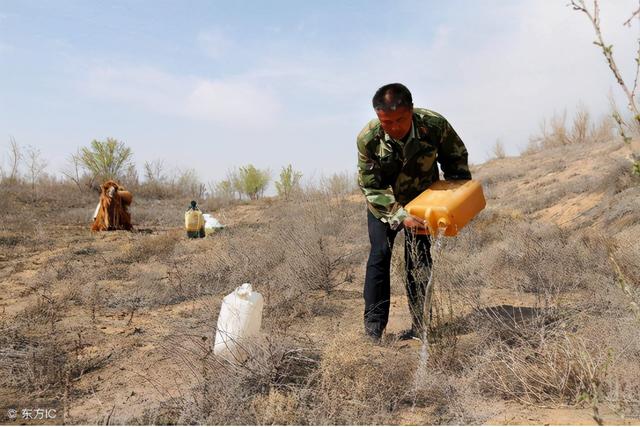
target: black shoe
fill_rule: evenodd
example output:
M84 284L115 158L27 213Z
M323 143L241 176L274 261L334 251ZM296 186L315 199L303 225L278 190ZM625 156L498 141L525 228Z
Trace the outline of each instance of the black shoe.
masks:
M412 339L420 341L422 341L422 335L419 331L414 328L410 328L401 332L398 336L399 341L400 340L407 340Z
M372 334L367 332L365 335L370 342L374 344L379 344L381 343L382 335L380 334Z
M384 329L379 322L366 322L365 320L364 329L365 335L372 341L375 343L379 343L383 335Z

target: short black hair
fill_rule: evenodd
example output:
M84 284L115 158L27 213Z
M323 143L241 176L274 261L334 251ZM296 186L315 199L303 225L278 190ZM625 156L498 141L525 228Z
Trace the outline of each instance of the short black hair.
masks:
M372 102L374 110L379 111L395 111L397 108L402 107L412 108L413 106L412 95L407 87L400 83L392 83L380 87L373 96Z

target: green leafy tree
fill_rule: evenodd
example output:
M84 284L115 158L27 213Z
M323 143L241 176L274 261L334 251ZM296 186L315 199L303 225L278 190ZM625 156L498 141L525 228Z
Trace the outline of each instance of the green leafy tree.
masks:
M262 196L268 185L270 180L270 174L268 170L259 170L250 164L239 168L238 173L238 182L242 193L246 194L251 200L256 200Z
M93 140L89 147L81 147L79 160L82 166L88 170L93 176L101 182L111 179L115 180L120 179L125 172L129 171L132 165L132 151L124 143L112 138L107 138L106 141Z
M280 175L280 179L275 184L277 191L278 195L285 198L285 200L289 200L293 193L300 190L300 181L302 177L302 173L294 170L290 163L287 167L283 167Z

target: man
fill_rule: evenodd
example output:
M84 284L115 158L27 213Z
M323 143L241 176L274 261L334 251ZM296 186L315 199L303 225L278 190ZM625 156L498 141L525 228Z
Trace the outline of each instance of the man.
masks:
M471 179L468 163L468 153L462 141L444 117L437 113L426 109L414 108L410 91L403 84L393 83L379 88L373 98L373 107L378 118L369 122L357 137L359 184L368 205L368 229L371 248L366 270L364 290L365 308L364 317L365 333L376 342L380 339L388 321L390 300L390 266L394 239L399 230L405 228L406 289L412 320L412 328L402 334L401 339L421 338L426 327L423 312L425 292L431 266L429 235L415 234L416 228L425 228L425 221L409 214L402 208L439 179L439 162L446 180Z

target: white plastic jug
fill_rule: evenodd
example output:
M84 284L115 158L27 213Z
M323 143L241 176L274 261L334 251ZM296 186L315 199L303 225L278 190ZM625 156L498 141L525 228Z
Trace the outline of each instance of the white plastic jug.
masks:
M262 320L263 298L261 294L252 290L251 284L245 283L237 288L223 299L217 324L217 328L214 346L214 353L219 356L226 357L231 357L237 361L245 360L246 355L243 349L243 342L246 343L246 339L257 335L260 329Z

